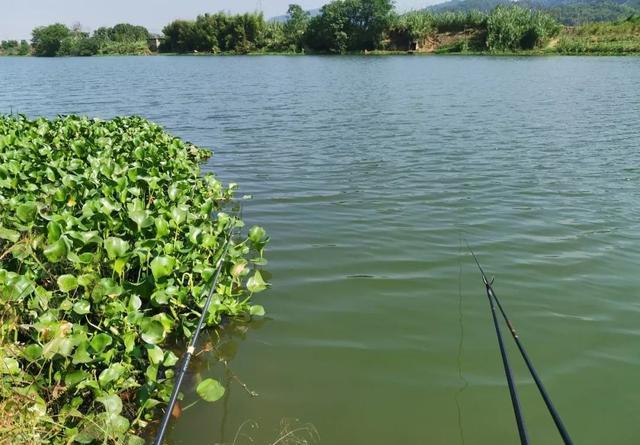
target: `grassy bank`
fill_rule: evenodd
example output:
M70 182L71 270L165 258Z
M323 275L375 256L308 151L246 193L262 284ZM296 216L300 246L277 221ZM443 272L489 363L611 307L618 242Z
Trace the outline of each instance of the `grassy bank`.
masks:
M573 28L571 27L565 28L559 37L557 44L553 49L559 53L568 54L606 54L613 55L640 54L640 15L617 22L587 24Z
M156 420L171 391L179 351L168 345L182 344L189 338L230 230L240 231L244 223L229 213L235 185L224 186L211 174L201 175L199 166L211 153L173 137L154 124L136 117L103 121L71 116L53 120L0 117L0 414L0 443L144 443L138 434ZM207 324L216 325L224 315L245 317L264 313L261 307L248 305L252 294L267 287L257 267L265 262L261 256L268 238L260 227L254 227L243 237L235 237L224 264ZM198 385L198 392L206 401L216 401L225 389L209 378Z

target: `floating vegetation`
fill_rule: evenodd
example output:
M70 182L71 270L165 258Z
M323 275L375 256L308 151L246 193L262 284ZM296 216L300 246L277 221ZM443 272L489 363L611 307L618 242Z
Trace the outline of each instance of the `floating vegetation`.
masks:
M0 116L0 398L0 442L25 443L145 443L137 434L153 420L170 395L177 356L167 345L184 343L192 334L229 229L243 227L243 222L227 212L236 185L223 186L212 174L201 175L199 166L211 153L169 135L161 127L138 117L116 118L108 121L72 116L50 120ZM224 315L245 317L264 314L262 306L249 306L250 296L268 287L257 267L266 263L262 255L268 239L263 228L253 227L245 239L232 241L207 320L209 327L218 324ZM224 390L209 380L196 391L209 401L217 400Z

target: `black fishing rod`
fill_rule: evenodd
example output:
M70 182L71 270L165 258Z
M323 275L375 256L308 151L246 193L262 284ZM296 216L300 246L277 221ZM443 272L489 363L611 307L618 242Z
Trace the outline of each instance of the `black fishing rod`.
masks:
M503 318L508 327L511 334L526 364L529 371L532 376L550 414L565 445L574 445L559 414L545 388L523 345L515 328L506 313L500 301L492 288L493 279L489 282L474 252L468 247L481 273L483 281L485 285L488 297L497 304ZM495 306L492 302L492 311L494 314L494 323L495 321Z
M191 358L195 351L195 346L202 328L212 300L225 258L231 243L232 229L229 230L224 249L218 261L218 265L215 274L207 299L204 306L197 326L184 355L181 362L170 398L155 439L153 445L162 445L163 440L175 405L177 401L178 395Z
M521 444L526 445L530 444L523 415L519 400L517 391L503 338L496 313L496 306L491 284L487 279L473 252L469 249L474 257L482 274L483 281L485 285L490 306L494 325L499 345L502 361L511 399Z

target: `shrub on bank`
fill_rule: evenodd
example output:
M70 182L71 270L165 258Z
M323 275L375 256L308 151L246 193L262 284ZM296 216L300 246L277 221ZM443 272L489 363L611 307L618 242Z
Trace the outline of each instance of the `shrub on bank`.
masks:
M587 54L591 53L602 54L635 54L640 52L640 16L631 16L626 19L615 22L586 24L573 28L566 29L561 35L557 47L558 52L569 54Z
M551 38L557 36L562 26L551 16L541 11L527 9L517 6L497 6L489 15L487 19L487 47L493 51L510 51L524 49L533 49L541 46Z
M225 187L211 174L201 175L199 166L211 153L173 137L156 125L136 116L103 121L72 116L51 120L0 116L0 392L2 415L0 432L12 443L38 443L44 434L48 443L144 443L136 434L155 418L169 396L173 382L173 367L179 359L167 344L184 343L194 329L204 297L231 228L242 228L242 221L223 211L232 199L234 184ZM210 327L220 322L222 315L243 316L262 313L262 307L248 305L250 295L267 287L255 265L261 264L267 238L263 230L255 226L244 240L233 239L207 321ZM11 418L12 413L26 411L31 415ZM24 418L35 425L24 429Z

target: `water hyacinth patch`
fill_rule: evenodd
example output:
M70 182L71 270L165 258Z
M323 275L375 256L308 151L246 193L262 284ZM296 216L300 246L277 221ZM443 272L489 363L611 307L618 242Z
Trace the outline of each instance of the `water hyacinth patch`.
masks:
M153 420L170 395L177 355L166 347L171 342L184 343L193 331L229 230L242 231L243 222L228 211L235 186L224 186L211 174L202 175L199 166L211 153L173 137L156 125L136 116L105 121L72 116L50 120L0 116L0 397L16 401L46 425L47 443L144 443L137 434ZM222 316L263 315L263 307L249 305L249 296L268 287L257 267L266 263L263 252L268 239L263 229L254 226L243 239L233 239L218 283L215 301L207 320L210 326L220 322ZM206 401L216 400L225 390L210 378L196 390Z

